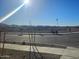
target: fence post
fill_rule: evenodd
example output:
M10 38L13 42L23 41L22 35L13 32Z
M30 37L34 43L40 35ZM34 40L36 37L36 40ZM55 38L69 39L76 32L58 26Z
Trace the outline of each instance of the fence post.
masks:
M3 36L4 34L3 38L2 47L1 56L3 56L4 52L5 42L5 38L6 32L3 32Z

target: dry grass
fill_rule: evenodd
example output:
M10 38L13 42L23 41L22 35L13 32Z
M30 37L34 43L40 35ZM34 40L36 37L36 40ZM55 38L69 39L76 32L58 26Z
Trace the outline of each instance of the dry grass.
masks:
M29 52L23 51L19 51L6 49L4 51L4 55L9 55L10 57L10 59L29 59ZM49 54L44 53L40 53L42 55L43 59L60 59L61 55ZM33 51L31 54L32 59L35 59L35 56L36 56L36 59L40 59L41 59L40 55L37 54L39 53L35 53L36 55L34 55L34 53ZM1 53L1 48L0 51Z

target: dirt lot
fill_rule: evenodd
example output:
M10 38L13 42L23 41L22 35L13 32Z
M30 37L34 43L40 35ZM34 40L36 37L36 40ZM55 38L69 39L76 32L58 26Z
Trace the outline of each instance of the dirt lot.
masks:
M56 44L57 45L70 46L75 47L79 47L79 33L71 33L69 34L65 34L53 35L54 34L48 35L44 35L46 34L42 35L41 34L39 35L35 35L35 42L32 43L46 44L50 45L49 44L51 45ZM18 35L21 33L18 33L10 32L6 34L6 42L20 43L26 42L24 43L29 43L29 35L25 35L25 32L24 35L20 36ZM31 40L33 40L32 38Z

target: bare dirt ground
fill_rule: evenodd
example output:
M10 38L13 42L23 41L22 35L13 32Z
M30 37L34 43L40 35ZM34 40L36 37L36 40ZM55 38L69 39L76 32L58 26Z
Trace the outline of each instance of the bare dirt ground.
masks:
M40 35L42 34L38 35L35 35L35 42L31 42L34 43L43 44L54 45L52 44L57 45L66 46L79 47L79 33L71 33L69 34L65 34L53 35L54 34L48 35ZM25 35L25 34L21 36L19 36L19 33L10 33L12 32L6 34L6 42L20 43L26 42L24 43L29 43L29 35ZM32 36L31 36L31 38L34 38ZM31 39L31 40L32 40L32 39Z

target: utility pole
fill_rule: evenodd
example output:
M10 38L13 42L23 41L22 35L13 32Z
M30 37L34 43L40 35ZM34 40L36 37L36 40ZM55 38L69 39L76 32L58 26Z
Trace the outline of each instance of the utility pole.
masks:
M59 26L59 19L57 17L56 22L57 24L55 25Z
M59 19L57 17L56 22L57 22L56 27L56 34L58 34L58 29L59 23Z

